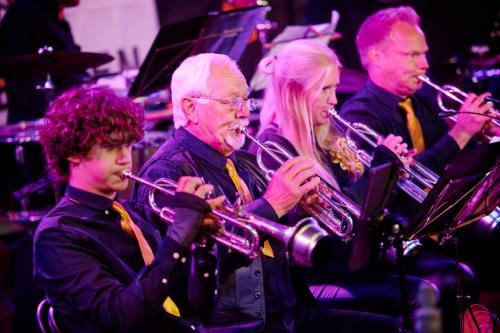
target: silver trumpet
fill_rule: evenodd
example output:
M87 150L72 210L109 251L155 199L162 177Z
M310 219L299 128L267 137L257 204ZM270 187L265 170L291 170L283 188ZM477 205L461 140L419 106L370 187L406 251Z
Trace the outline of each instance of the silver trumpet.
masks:
M342 239L343 241L348 242L353 236L353 217L359 220L360 214L360 207L356 203L321 179L321 181L317 189L319 197L326 203L326 207L319 203L306 204L305 200L301 200L299 204L305 211L320 222L326 229ZM248 133L247 128L242 128L242 132L251 140L257 144L259 148L256 155L258 165L266 174L267 179L269 182L275 171L270 169L265 166L262 160L263 151L281 165L286 161L294 157L283 147L272 141L268 141L263 143ZM284 156L284 159L278 155Z
M437 102L440 108L446 113L453 114L447 118L455 122L457 121L457 115L458 111L452 108L446 107L443 99L443 95L460 104L461 106L464 102L464 100L468 95L467 93L452 85L445 85L441 87L433 82L425 75L419 75L418 78L422 81L438 91L437 98ZM500 126L500 121L497 119L492 119L491 122L496 126ZM498 116L498 111L492 107L490 112ZM487 139L492 140L488 136Z
M210 213L214 215L217 228L207 228L202 230L202 236L210 238L232 250L238 251L253 260L260 254L260 239L258 231L282 241L285 245L287 258L294 264L302 266L312 266L317 254L315 250L320 240L329 235L318 225L316 220L309 218L302 219L293 227L286 226L246 212L239 205L235 206L226 205L221 208ZM170 179L160 178L153 183L132 174L128 169L121 174L126 178L132 179L150 188L148 199L151 209L164 221L170 224L174 221L174 210L169 207L159 207L155 200L156 190L170 197L174 196L177 183ZM241 236L225 229L226 223L243 229L245 236Z
M410 165L403 163L404 172L410 177L400 176L397 182L397 186L419 203L423 202L427 195L426 189L432 188L437 182L439 177L432 171L417 161L413 161ZM334 108L328 110L333 119L346 128L346 136L349 147L355 152L358 158L366 167L370 167L373 156L365 151L355 146L350 137L350 133L353 132L361 139L374 148L377 146L377 141L380 135L372 129L364 124L360 123L351 123L342 118Z

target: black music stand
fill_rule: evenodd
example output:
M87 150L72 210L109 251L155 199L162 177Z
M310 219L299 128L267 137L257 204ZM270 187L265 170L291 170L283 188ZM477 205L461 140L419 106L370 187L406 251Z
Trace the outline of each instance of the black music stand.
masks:
M477 202L481 197L483 200L492 199L486 194L490 192L479 193L484 186L484 182L491 178L492 173L496 175L499 162L500 141L492 144L482 145L462 151L450 165L446 168L444 173L425 199L412 220L411 218L406 234L409 240L416 239L433 234L450 235L456 230L468 224L465 216L473 211L470 200L474 200L474 208L481 204ZM493 210L498 201L494 200L487 204L489 211Z
M381 223L384 218L384 211L397 179L397 173L398 167L396 163L384 163L384 164L368 169L368 178L361 178L358 182L366 182L362 187L364 190L363 196L361 201L360 214L355 231L355 237L353 243L353 250L349 262L349 270L354 271L368 264L370 257L371 240L369 234L373 226ZM356 193L352 195L358 196Z
M481 216L489 214L498 204L498 191L497 187L499 175L500 159L498 152L500 151L500 141L492 144L483 145L461 152L453 162L446 168L444 173L423 202L420 209L411 221L406 234L409 240L415 240L433 234L442 236L441 244L449 240L455 241L455 256L457 268L457 278L460 282L459 256L456 238L452 237L453 232L477 220ZM465 294L458 285L457 298L459 305L460 331L463 332L464 312L469 310L478 329L478 325L470 306L470 296Z
M217 53L226 54L237 62L244 51L257 23L264 18L266 13L271 9L267 6L257 6L248 8L235 10L230 12L212 13L202 16L193 18L162 27L156 37L143 63L140 68L139 72L128 93L130 97L141 96L167 87L170 83L173 72L186 57L202 53Z

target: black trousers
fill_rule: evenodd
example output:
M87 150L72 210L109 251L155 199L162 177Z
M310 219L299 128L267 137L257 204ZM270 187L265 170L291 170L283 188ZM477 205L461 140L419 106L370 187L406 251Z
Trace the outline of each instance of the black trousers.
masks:
M379 266L378 268L344 275L323 273L309 280L310 289L317 301L324 306L335 308L381 313L392 316L402 316L399 277L395 268L387 266ZM447 258L438 254L424 253L417 261L406 266L406 288L408 292L408 306L410 311L418 309L417 294L419 285L424 281L432 284L440 291L440 305L443 317L443 329L445 333L453 333L458 331L458 308L456 296L459 292L469 295L475 302L478 298L478 287L473 272L465 265L460 262L458 273L455 260Z
M307 333L314 332L325 333L329 332L340 333L361 333L365 332L376 333L398 333L400 325L398 320L392 317L378 314L356 311L329 309L329 307L319 306L297 306L295 309L274 314L266 314L266 321L264 326L254 319L242 316L237 319L233 317L232 322L220 323L219 325L207 327L202 331L208 333L253 333L257 332L270 333Z

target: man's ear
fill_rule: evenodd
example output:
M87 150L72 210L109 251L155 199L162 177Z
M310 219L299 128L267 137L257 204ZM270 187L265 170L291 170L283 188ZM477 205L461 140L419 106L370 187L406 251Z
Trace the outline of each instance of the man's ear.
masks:
M382 52L380 48L375 46L371 46L373 47L369 47L367 53L369 61L370 65L377 68L381 66Z
M71 156L66 159L68 160L70 164L75 164L75 165L79 164L82 160L82 158L78 156Z
M191 98L183 98L181 101L181 107L183 111L184 114L189 121L190 122L196 124L198 123L198 114L197 110L196 105Z

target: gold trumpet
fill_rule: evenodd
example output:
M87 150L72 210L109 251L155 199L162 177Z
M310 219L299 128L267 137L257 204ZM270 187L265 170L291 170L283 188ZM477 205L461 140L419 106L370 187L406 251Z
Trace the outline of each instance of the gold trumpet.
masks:
M260 254L260 237L258 231L282 241L286 247L286 253L288 260L297 265L311 267L322 254L317 246L321 239L329 235L318 224L316 220L309 218L302 219L292 227L286 226L246 212L238 205L234 206L224 205L222 209L212 210L216 224L219 228L207 228L202 236L208 237L232 250L236 250L251 259L255 259ZM174 221L174 210L169 207L159 207L155 200L156 190L170 197L174 196L177 183L169 179L161 178L152 183L134 175L128 170L122 172L123 177L131 179L149 187L148 199L151 209L164 221L170 224ZM224 228L227 223L242 229L245 233L246 237L228 231Z
M353 217L359 219L361 214L359 205L321 179L320 183L317 190L319 197L326 203L326 207L319 203L307 204L303 198L299 204L305 211L316 219L331 232L346 242L350 240L353 236ZM266 173L266 178L269 182L275 171L270 169L265 166L262 160L262 153L264 152L281 165L286 161L294 157L291 153L273 141L268 141L263 143L248 133L247 128L241 128L242 132L259 147L256 155L257 163L261 170ZM278 155L284 156L284 159Z
M419 203L423 202L427 195L426 189L432 188L440 178L435 173L417 161L413 161L410 165L403 163L404 170L409 177L401 176L397 182L397 186ZM346 135L349 148L355 152L357 157L366 167L370 167L373 156L352 144L351 143L350 133L353 132L361 139L374 148L377 146L377 141L380 136L376 131L361 123L351 123L342 118L333 107L328 111L332 118L346 128Z
M418 78L422 81L438 91L437 98L437 102L439 106L444 113L448 115L448 118L454 122L457 122L457 117L458 111L454 109L446 107L443 99L443 95L462 105L464 103L464 99L469 95L467 93L452 85L445 85L442 87L438 85L433 82L425 75L419 75ZM500 126L500 121L495 118L489 120L496 126ZM492 107L489 113L491 113L498 116L498 111ZM488 97L484 99L488 103ZM487 137L488 140L491 140L491 137Z

